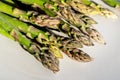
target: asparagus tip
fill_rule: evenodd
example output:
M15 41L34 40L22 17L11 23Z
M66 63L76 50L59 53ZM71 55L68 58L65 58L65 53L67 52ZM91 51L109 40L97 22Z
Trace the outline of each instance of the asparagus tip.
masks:
M69 48L69 49L64 51L67 56L76 61L81 62L89 62L93 60L93 58L91 57L86 53L79 49L75 48Z

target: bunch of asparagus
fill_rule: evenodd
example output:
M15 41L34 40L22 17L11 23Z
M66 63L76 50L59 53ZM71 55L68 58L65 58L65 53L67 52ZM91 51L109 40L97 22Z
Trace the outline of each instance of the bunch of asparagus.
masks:
M61 53L64 53L69 57L74 60L82 62L87 62L92 61L92 57L91 57L86 53L80 49L77 48L81 48L84 46L93 46L95 41L96 42L101 44L105 44L105 42L103 38L99 32L91 25L98 23L90 17L88 17L92 14L97 15L95 14L99 14L108 17L117 17L114 13L98 4L92 1L86 0L1 0L0 3L0 34L1 34L11 39L16 41L27 51L31 54L47 68L55 72L59 71L59 61L58 59L63 57Z

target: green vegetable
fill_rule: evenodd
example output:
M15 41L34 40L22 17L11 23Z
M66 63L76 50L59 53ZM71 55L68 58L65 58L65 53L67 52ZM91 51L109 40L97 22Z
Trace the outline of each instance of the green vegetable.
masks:
M116 17L116 15L111 11L92 1L88 0L1 0L0 3L0 34L18 42L23 48L31 54L39 61L43 64L43 66L49 69L54 72L55 72L59 71L59 58L63 58L62 52L64 53L70 58L77 61L82 62L87 62L92 61L92 57L89 56L89 55L80 49L84 47L85 46L93 46L95 41L96 42L101 44L105 44L105 42L102 36L92 25L97 23L95 20L90 17L90 15L95 15L99 14L108 17ZM116 3L113 4L116 6Z
M95 15L99 14L109 18L109 17L112 18L116 18L118 17L114 14L116 13L114 13L108 9L103 7L103 6L93 1L89 0L67 0L65 1L70 1L66 3L69 4L71 7L72 5L72 8L79 12L83 13L87 15ZM106 1L107 1L108 0L106 0Z
M53 72L58 71L59 71L59 62L56 56L51 53L51 51L49 49L45 48L45 45L44 48L41 46L43 44L38 44L35 42L31 40L24 35L14 26L7 21L2 17L1 18L2 13L0 13L0 33L3 33L1 34L9 38L13 38L12 39L17 41L17 43L18 41L20 45L31 54L38 60L42 62L43 66L44 66L53 71Z
M2 13L0 13L0 23L3 29L7 31L8 33L14 37L16 41L17 41L28 51L33 54L35 54L35 58L37 54L38 56L38 53L35 51L39 51L39 54L45 55L46 55L46 49L47 51L47 52L51 52L51 55L53 55L57 58L61 58L62 56L60 50L64 52L66 54L71 58L78 61L87 62L92 60L91 57L82 51L76 48L77 47L81 47L81 43L79 43L76 41L71 40L68 38L61 37L53 35L48 32L44 32L39 30L39 29L34 28L34 27L27 24L18 20L7 15ZM57 71L58 70L54 70L53 67L49 67L48 63L46 66L48 66L47 68L53 71ZM25 36L26 36L30 38L30 40L24 37ZM21 34L20 32L25 33L23 34L27 34L25 35ZM16 35L16 32L20 33L18 34L20 35ZM39 48L40 50L40 51L37 49L35 48ZM39 42L40 44L40 45L36 43ZM37 58L39 61L39 56ZM31 45L31 44L35 44L36 45ZM33 41L32 43L31 40L33 40ZM34 42L35 39L36 42ZM57 65L59 64L54 64ZM82 56L82 60L81 58ZM54 65L53 63L52 65ZM50 34L47 34L48 33ZM75 45L76 44L78 45Z
M30 23L38 25L40 27L46 27L57 30L58 31L63 32L63 33L68 35L68 36L73 38L79 41L81 41L82 39L83 44L88 45L89 45L89 46L93 44L89 37L85 35L81 32L69 26L71 25L68 23L66 23L57 18L46 16L48 15L37 15L37 18L36 15L31 17L29 17L30 14L31 16L30 11L26 12L17 8L13 6L8 5L2 2L0 2L0 6L7 6L7 10L5 10L5 9L1 7L0 10L0 11L15 17L20 18L20 20L30 22ZM89 21L89 23L91 23L91 19L86 16L85 18L85 16L81 14L80 16L79 14L80 17L84 19L84 21ZM32 11L33 15L34 15L34 13L36 12ZM84 35L84 41L82 38ZM25 15L27 16L22 16ZM28 14L29 12L29 16ZM52 26L51 24L52 22ZM27 30L26 28L25 30Z

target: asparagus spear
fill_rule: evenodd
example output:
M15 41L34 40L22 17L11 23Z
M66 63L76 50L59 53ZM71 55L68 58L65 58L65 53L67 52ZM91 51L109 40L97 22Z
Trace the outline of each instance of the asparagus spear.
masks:
M13 38L11 39L18 41L16 42L20 42L18 43L31 54L38 60L42 62L43 66L44 66L49 69L53 71L54 72L60 71L59 70L59 62L56 56L53 55L49 49L47 49L41 48L41 46L34 42L29 39L23 35L15 28L10 24L8 23L10 22L5 21L3 22L4 19L0 16L0 33L5 36L9 38Z
M64 53L67 54L68 57L74 60L81 62L89 62L93 60L93 58L92 58L86 53L79 49L73 48L67 48L66 50L66 48L62 51L66 52Z
M102 0L104 3L112 7L116 8L120 8L120 0Z

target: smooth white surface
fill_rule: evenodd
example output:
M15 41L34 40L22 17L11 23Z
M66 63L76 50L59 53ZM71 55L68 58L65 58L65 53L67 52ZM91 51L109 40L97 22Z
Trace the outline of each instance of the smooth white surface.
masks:
M99 32L103 35L107 43L107 45L101 45L97 44L93 47L87 47L83 50L85 51L93 57L94 57L94 61L87 63L81 63L73 61L64 55L64 59L61 59L60 62L60 72L59 72L55 74L45 68L32 56L22 49L19 45L19 44L0 35L0 80L120 80L120 11L114 10L119 17L118 19L107 19L103 17L99 16L94 17L94 19L98 21L98 25L94 25ZM101 1L99 0L94 0L99 2ZM106 7L113 9L107 6L105 6L105 7Z

